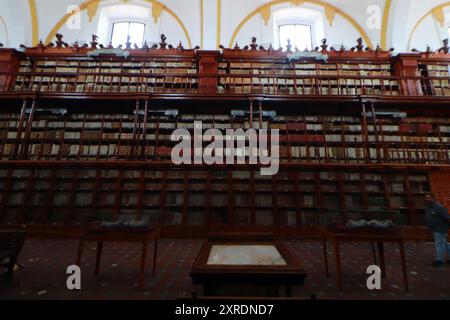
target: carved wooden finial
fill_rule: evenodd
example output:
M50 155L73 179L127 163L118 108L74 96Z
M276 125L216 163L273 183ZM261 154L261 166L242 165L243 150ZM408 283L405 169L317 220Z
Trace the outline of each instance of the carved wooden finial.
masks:
M143 44L142 49L146 50L150 48L149 47L147 41L145 40Z
M287 44L286 48L287 46L287 51L289 52L293 52L290 50L292 49L291 40L289 39L287 39Z
M125 45L126 47L126 49L131 49L131 47L132 43L130 42L131 36L128 35L127 37L127 41Z
M97 48L98 44L98 36L93 34L92 36L91 47L95 49Z
M238 46L238 42L236 42L235 45L234 49L240 49L239 44Z
M180 41L178 46L177 49L180 50L184 50L184 48L181 41Z
M321 40L321 44L322 42L321 47L322 51L326 51L328 47L327 43L327 39L325 38Z
M57 40L56 42L56 46L57 48L68 47L68 44L67 43L63 41L63 35L59 33L58 32L55 36Z
M167 41L166 43L167 37L163 34L161 35L161 39L160 48L162 49L166 49L167 47Z
M257 50L257 38L255 37L253 37L251 38L251 42L250 46L251 50Z
M443 43L443 47L439 49L439 52L443 52L447 54L448 54L450 50L449 45L449 39L447 38L442 41Z
M36 47L41 49L45 47L45 46L42 39L40 39L37 45L38 46Z
M363 39L362 38L358 38L357 41L357 46L354 48L358 51L363 51L364 47L363 43Z

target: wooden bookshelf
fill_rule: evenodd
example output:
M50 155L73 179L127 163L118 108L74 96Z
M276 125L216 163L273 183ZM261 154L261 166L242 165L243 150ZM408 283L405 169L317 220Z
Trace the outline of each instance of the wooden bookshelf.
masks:
M65 44L59 35L54 45L25 48L22 53L9 49L0 50L0 224L84 224L102 220L105 215L128 215L164 226L163 233L173 236L200 236L199 231L226 230L274 231L279 234L300 235L304 227L329 224L350 219L390 218L398 224L423 226L424 194L432 191L445 201L447 188L444 181L450 166L450 117L448 98L448 51L403 54L394 56L389 52L365 49L360 41L352 50L328 48L326 41L309 55L328 55L327 61L319 61L311 56L288 60L292 52L258 47L255 38L249 46L211 52L170 46L163 40L156 46L112 51L93 57L88 53L112 49L99 45L94 38L91 44L83 46ZM170 140L174 129L184 129L193 134L195 121L202 121L204 129L277 129L280 136L280 172L274 176L261 176L260 164L202 165L173 165L170 154L176 143ZM129 53L128 57L117 56L112 52Z

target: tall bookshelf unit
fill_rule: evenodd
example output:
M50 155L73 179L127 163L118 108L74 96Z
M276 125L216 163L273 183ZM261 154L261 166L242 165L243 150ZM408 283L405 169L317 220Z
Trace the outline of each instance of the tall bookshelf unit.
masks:
M423 226L424 194L431 191L444 196L448 190L442 190L450 167L450 57L447 51L400 54L364 48L360 42L350 50L328 48L325 40L314 52L303 53L260 48L254 38L249 46L217 51L185 50L181 45L176 48L167 44L164 36L158 46L120 50L101 46L94 39L90 45L67 45L59 34L56 43L18 50L0 48L0 225L21 224L75 226L102 220L105 215L128 215L161 225L165 236L201 236L211 231L271 230L280 235L305 235L315 227L354 218L388 214L400 225ZM276 176L262 176L258 164L210 165L173 165L170 153L175 144L170 138L174 129L185 129L193 133L195 121L203 121L203 129L278 129L280 136L280 170Z

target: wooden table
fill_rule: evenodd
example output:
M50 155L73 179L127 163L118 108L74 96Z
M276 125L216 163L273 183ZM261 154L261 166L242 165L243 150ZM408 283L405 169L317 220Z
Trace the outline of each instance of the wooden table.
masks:
M320 226L320 229L323 241L323 252L325 263L326 276L329 277L327 246L327 240L330 240L333 244L333 250L335 258L337 276L336 278L338 290L342 291L342 284L340 243L344 241L351 242L367 242L373 245L375 243L377 244L380 261L380 266L382 273L382 277L386 278L386 269L384 247L384 242L389 242L398 243L399 247L401 263L405 292L409 292L409 287L406 261L404 245L404 238L400 229L396 228L387 230L359 229L327 229Z
M205 296L245 296L245 290L249 289L254 290L263 294L263 289L267 289L267 296L280 296L279 288L284 286L286 290L286 296L292 296L292 286L303 286L307 275L302 265L294 255L288 250L284 244L277 242L226 242L206 242L201 248L190 273L194 285L201 285ZM265 246L275 248L286 263L282 265L265 264L263 265L240 265L224 264L220 265L216 264L212 265L209 261L211 250L219 246L236 246L240 247ZM223 294L224 290L231 293Z
M154 227L142 229L106 228L95 227L84 230L79 238L79 242L77 256L76 265L81 266L82 255L85 242L97 242L96 260L95 269L95 275L98 276L99 274L100 265L104 242L142 243L142 247L140 267L139 289L144 290L144 277L148 245L149 241L153 240L154 244L153 269L152 274L155 278L156 268L158 243L160 235L160 231L159 227Z

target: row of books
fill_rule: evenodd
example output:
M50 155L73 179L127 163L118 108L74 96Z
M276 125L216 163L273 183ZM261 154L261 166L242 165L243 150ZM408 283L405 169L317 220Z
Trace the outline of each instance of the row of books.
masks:
M219 191L211 192L206 184L197 190L191 188L185 193L191 204L198 204L204 199L209 198L209 204L215 204L218 202L222 204L227 204L227 195L232 194L243 203L249 203L253 202L253 193L257 202L262 203L266 201L272 201L272 197L268 195L273 192L277 194L276 200L279 202L288 202L288 199L295 202L295 196L303 194L311 195L318 192L325 194L335 194L342 193L349 197L361 197L364 192L374 197L384 193L397 194L406 194L406 189L402 183L390 183L385 191L383 184L377 185L373 185L366 181L363 188L361 184L355 185L345 185L341 190L338 184L334 185L320 185L310 184L307 189L303 187L296 190L291 190L287 191L278 185L272 189L273 185L269 183L265 189L255 185L255 190L251 192L250 188L242 189L233 185L232 189L225 188ZM112 184L107 188L98 188L93 181L89 186L86 185L82 188L72 189L70 183L63 186L41 188L37 183L32 184L31 194L36 201L49 199L52 194L67 197L74 193L95 193L100 202L105 203L105 202L114 203L116 196L126 199L138 199L137 196L141 194L142 200L147 205L158 203L162 197L163 190L166 197L171 203L179 204L184 201L183 185L176 189L170 188L161 189L150 192L147 191L140 193L138 182L134 188L125 187L117 189L117 186ZM21 193L25 193L27 188L28 181L19 182L14 182L8 192ZM422 195L430 191L429 184L424 184L409 190L417 196ZM116 195L117 190L121 193Z
M98 69L107 68L144 68L142 67L151 68L180 68L182 67L187 68L196 67L196 61L156 61L136 62L126 61L122 62L108 61L92 61L70 60L37 60L34 65L38 68L70 67L91 68L100 68ZM29 67L32 65L27 61L23 61L21 64L22 67Z
M6 204L8 206L47 206L50 201L50 206L102 206L114 208L116 199L114 197L106 198L102 198L94 202L93 193L76 193L75 203L71 203L72 197L71 192L61 193L56 193L51 201L46 197L29 197L28 201L24 204L25 193L18 193L14 192L9 194ZM160 198L144 202L142 206L149 207L177 207L181 208L185 206L199 207L204 213L208 207L227 207L231 205L234 207L251 207L248 196L234 195L231 203L226 194L215 198L215 201L207 205L208 201L205 196L196 196L193 198L189 197L185 200L183 195L166 195L166 202L162 204ZM318 197L312 194L296 196L291 196L281 195L275 203L272 198L261 195L254 198L256 207L267 207L267 214L272 214L272 208L282 208L311 207L316 206L331 209L339 210L339 196L328 196L322 197L324 200L322 206L318 202ZM389 197L389 202L386 197L381 195L376 197L371 197L368 204L373 207L383 208L389 206L397 208L407 207L407 197L395 195ZM348 195L344 197L345 209L352 209L363 208L363 203L361 197L353 195ZM121 207L131 207L136 208L139 201L137 194L131 196L121 197ZM422 199L418 197L415 201L415 207L419 208L425 206ZM297 202L302 204L298 206ZM188 215L190 214L191 210L189 210Z
M366 158L367 151L370 160L384 159L384 161L400 160L425 160L442 162L447 163L450 158L450 150L434 149L411 149L405 148L391 149L361 148L345 147L322 147L312 146L308 147L304 146L300 147L294 146L290 148L281 146L279 152L281 159L284 160L290 157L301 159L344 160L352 159L361 161ZM155 156L161 158L170 159L172 154L172 148L167 146L146 146L136 148L132 146L112 145L79 145L33 144L27 147L26 155L31 159L46 159L47 157L60 158L83 158L87 157L95 160L98 157L112 160L118 158L139 157L143 156L147 157L151 157ZM15 149L15 145L7 144L0 148L0 152L3 159L8 159L12 156ZM236 151L237 156L258 156L258 149L252 150L249 148L241 148ZM18 148L20 155L24 149ZM222 152L224 156L228 153ZM192 150L193 155L196 150Z
M362 70L385 71L391 71L391 64L382 64L374 63L370 64L352 63L328 63L324 64L320 63L315 64L309 63L294 63L293 65L295 70L353 70L358 71ZM231 62L229 63L223 62L219 64L219 68L224 69L228 68L229 69L291 69L290 65L283 63L260 63L238 62Z
M369 71L361 70L357 71L341 70L318 70L282 69L233 69L228 72L224 70L219 70L219 74L246 75L264 75L268 76L272 75L277 76L313 76L317 75L322 76L327 76L340 77L342 81L345 76L355 76L388 77L392 76L391 71Z
M450 65L446 64L429 64L421 66L422 70L426 71L427 75L431 77L442 77L449 78L450 76Z
M279 183L289 183L293 178L308 181L313 181L318 177L323 181L338 180L342 175L343 181L358 181L363 178L368 181L382 181L385 176L392 182L404 182L405 178L405 174L395 174L389 173L385 174L370 172L347 172L325 171L289 171L281 170L277 175ZM140 171L129 169L85 169L63 168L58 170L58 178L63 179L69 177L73 177L77 172L80 179L87 178L91 176L96 178L98 173L100 179L118 178L120 173L123 178L140 178ZM169 168L166 173L166 179L184 179L186 173L191 178L199 177L206 179L210 174L212 179L217 178L228 178L228 170L215 168L209 169L204 169L178 170L175 168ZM54 169L13 169L15 178L26 179L32 175L36 177L46 178L50 177ZM251 170L243 170L231 169L232 179L251 179ZM164 171L149 170L143 170L146 178L153 179L162 179ZM416 174L410 174L406 176L410 182L428 182L427 175ZM8 174L9 169L3 169L0 169L0 178L5 178ZM257 175L255 171L255 178L271 180L272 177Z
M103 140L107 141L110 140L124 141L124 143L135 143L147 145L157 143L171 143L171 135L159 133L150 134L116 133L83 130L82 132L60 131L34 131L29 134L29 139L34 140L44 140L41 142L56 140L61 144L74 144L78 140L78 144L87 144ZM279 134L279 142L281 145L288 144L323 144L327 143L335 145L344 143L348 145L365 143L366 140L362 134L352 135L348 133L344 135L316 134ZM381 148L386 147L382 144L387 143L391 146L394 144L409 144L416 145L421 147L425 146L430 148L434 146L441 147L442 145L450 142L450 137L444 136L439 137L421 136L383 135L378 134L377 136L369 134L367 140L369 144L379 143ZM6 131L0 131L0 139L7 139L11 140L19 138L18 132ZM215 137L215 141L221 141L225 145L229 139L226 137ZM205 134L204 137L208 141L203 141L202 145L206 147L210 143L211 137ZM26 135L24 131L20 135L22 139L26 139ZM229 128L228 126L221 126L217 129L224 129ZM266 140L257 138L259 142L265 142Z
M328 125L333 123L338 124L348 124L361 125L361 116L335 115L288 115L275 113L274 122L286 122L292 125L296 124L301 125L309 124ZM381 125L386 128L396 128L401 124L415 126L422 125L426 126L439 124L443 127L450 129L450 118L444 116L442 117L405 117L401 119L393 119L388 121L393 123L385 123L389 120L384 119L378 119L378 127ZM128 114L110 113L101 114L81 113L71 113L66 115L67 120L81 121L87 123L92 122L97 126L101 126L102 120L110 121L112 123L124 123L128 122L133 123L134 117L133 113ZM233 121L233 116L231 111L230 114L191 114L179 113L175 118L171 119L164 115L159 116L149 122L160 120L160 122L168 122L191 121L195 120L204 121ZM40 118L38 124L42 127L49 123L57 123L59 127L66 121L60 120L57 116L50 114L53 109L49 109L49 114L44 116L37 112L34 117ZM19 121L20 113L3 113L0 113L0 126L6 125L6 121ZM256 118L259 114L256 110L254 116ZM153 119L153 115L149 113L149 119ZM401 112L392 112L392 117L396 114ZM18 122L11 122L16 126ZM385 116L390 116L390 112ZM245 117L250 116L247 113ZM372 118L367 120L371 122Z

